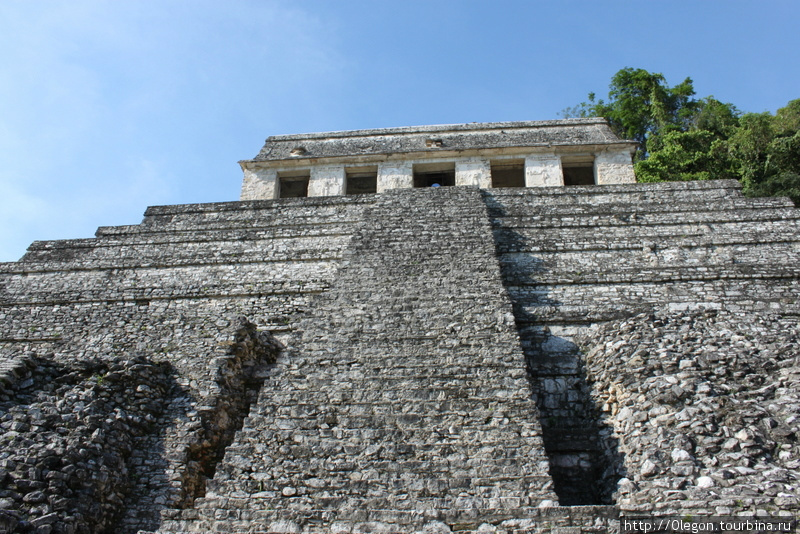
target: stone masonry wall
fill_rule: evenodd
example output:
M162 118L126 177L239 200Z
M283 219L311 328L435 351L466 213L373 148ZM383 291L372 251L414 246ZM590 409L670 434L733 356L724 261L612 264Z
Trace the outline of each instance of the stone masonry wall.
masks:
M599 504L615 502L623 459L620 434L599 408L596 394L591 387L584 355L573 339L592 324L624 318L656 308L678 311L707 307L745 315L763 312L797 314L800 309L800 214L787 199L743 199L735 181L623 186L554 188L540 192L525 190L487 190L486 197L493 220L500 261L530 369L557 492L562 504ZM583 345L591 346L591 340L584 337Z
M113 512L121 532L158 527L160 508L186 506L205 491L204 477L213 475L218 445L232 428L226 420L237 417L236 397L256 394L260 378L251 376L252 365L241 367L261 350L230 353L242 343L242 316L281 339L303 313L310 298L328 287L354 226L373 197L295 200L156 207L148 209L142 225L100 228L95 239L34 243L20 262L3 264L0 282L0 369L23 369L26 361L50 361L68 371L82 361L115 362L120 358L143 357L155 365L168 364L174 369L174 386L163 400L153 431L135 437L128 459L127 513ZM12 488L19 482L13 473L0 484L1 502L7 509L19 511L24 494ZM43 502L23 520L32 521L56 512L72 514L70 507L60 511L54 503ZM224 378L233 361L237 370L231 380ZM219 429L218 435L203 437L212 429ZM260 341L255 345L267 347L273 342Z
M800 213L785 199L744 199L734 181L483 190L462 187L399 190L371 195L151 207L140 225L99 228L96 238L34 243L20 262L0 264L0 526L22 532L154 531L411 532L614 532L619 514L796 511L797 317L800 313Z

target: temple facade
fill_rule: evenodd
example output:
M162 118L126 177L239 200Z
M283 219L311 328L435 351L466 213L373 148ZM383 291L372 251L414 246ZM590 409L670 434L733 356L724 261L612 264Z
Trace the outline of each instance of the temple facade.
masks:
M617 137L603 118L544 121L482 123L362 130L292 135L270 136L255 159L239 161L244 173L241 200L251 200L378 193L393 189L460 185L485 188L522 187L636 183L631 160L637 143Z

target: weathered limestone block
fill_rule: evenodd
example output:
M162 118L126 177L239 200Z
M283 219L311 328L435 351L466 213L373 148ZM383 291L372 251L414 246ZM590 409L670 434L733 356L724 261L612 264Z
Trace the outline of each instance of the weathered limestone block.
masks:
M345 169L343 165L333 165L329 166L318 166L312 167L308 188L308 197L323 196L335 196L344 194L345 178Z
M408 188L413 188L413 167L411 162L385 162L378 165L377 188L377 194L391 189Z
M631 162L631 153L627 150L618 150L606 149L596 154L595 165L595 171L596 181L597 185L613 184L636 183L636 180Z
M489 160L478 158L466 158L468 159L457 160L455 166L455 186L475 186L481 188L487 188L491 187L491 166Z
M554 154L536 154L525 157L525 183L526 187L536 187L559 186L563 185L563 176L560 158Z
M273 199L278 197L278 181L277 172L275 169L243 168L244 176L241 193L241 200Z

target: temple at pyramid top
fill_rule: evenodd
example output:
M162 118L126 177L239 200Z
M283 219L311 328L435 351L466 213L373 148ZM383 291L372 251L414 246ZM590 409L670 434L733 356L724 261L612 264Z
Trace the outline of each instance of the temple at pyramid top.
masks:
M619 139L601 117L562 120L441 125L270 136L255 159L239 161L244 173L241 200L379 193L390 189L463 185L485 188L635 183L631 157L636 149L635 141Z

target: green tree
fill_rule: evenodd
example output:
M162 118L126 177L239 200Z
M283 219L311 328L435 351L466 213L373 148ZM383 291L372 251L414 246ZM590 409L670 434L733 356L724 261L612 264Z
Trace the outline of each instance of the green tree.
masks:
M639 147L635 159L635 171L638 180L648 182L675 180L736 179L742 181L744 193L751 196L781 195L790 197L800 206L800 99L791 101L773 115L769 113L741 113L733 104L720 102L711 96L696 101L691 78L669 88L663 75L641 69L625 68L616 73L612 79L607 100L597 99L594 93L588 94L588 101L562 111L564 117L603 116L618 136L639 141Z
M710 96L698 101L696 111L690 122L690 129L697 130L703 130L711 132L719 138L727 138L738 125L741 114L733 104L720 102L712 96Z
M736 163L745 194L752 196L790 196L796 205L800 205L800 99L790 102L773 116L769 113L747 114L741 118L740 125L728 140L728 150Z
M613 130L621 137L638 141L640 148L637 154L637 159L644 159L649 148L648 141L669 131L685 129L695 114L698 104L692 97L695 93L692 80L687 77L682 83L670 88L662 74L649 72L643 69L624 68L615 74L609 87L608 100L597 100L594 93L588 94L588 101L562 111L562 117L578 117L601 116L607 119Z
M722 103L711 96L697 102L694 114L681 129L675 128L663 135L651 137L648 141L648 158L636 162L635 169L638 180L644 182L680 180L739 179L735 161L731 158L725 141L736 130L739 120L739 112L732 104Z
M705 130L692 130L687 132L679 131L672 131L663 135L659 141L659 149L650 152L649 157L636 163L635 170L639 182L655 182L677 180L707 180L714 177L710 170L713 159L712 148L715 138L714 134Z

